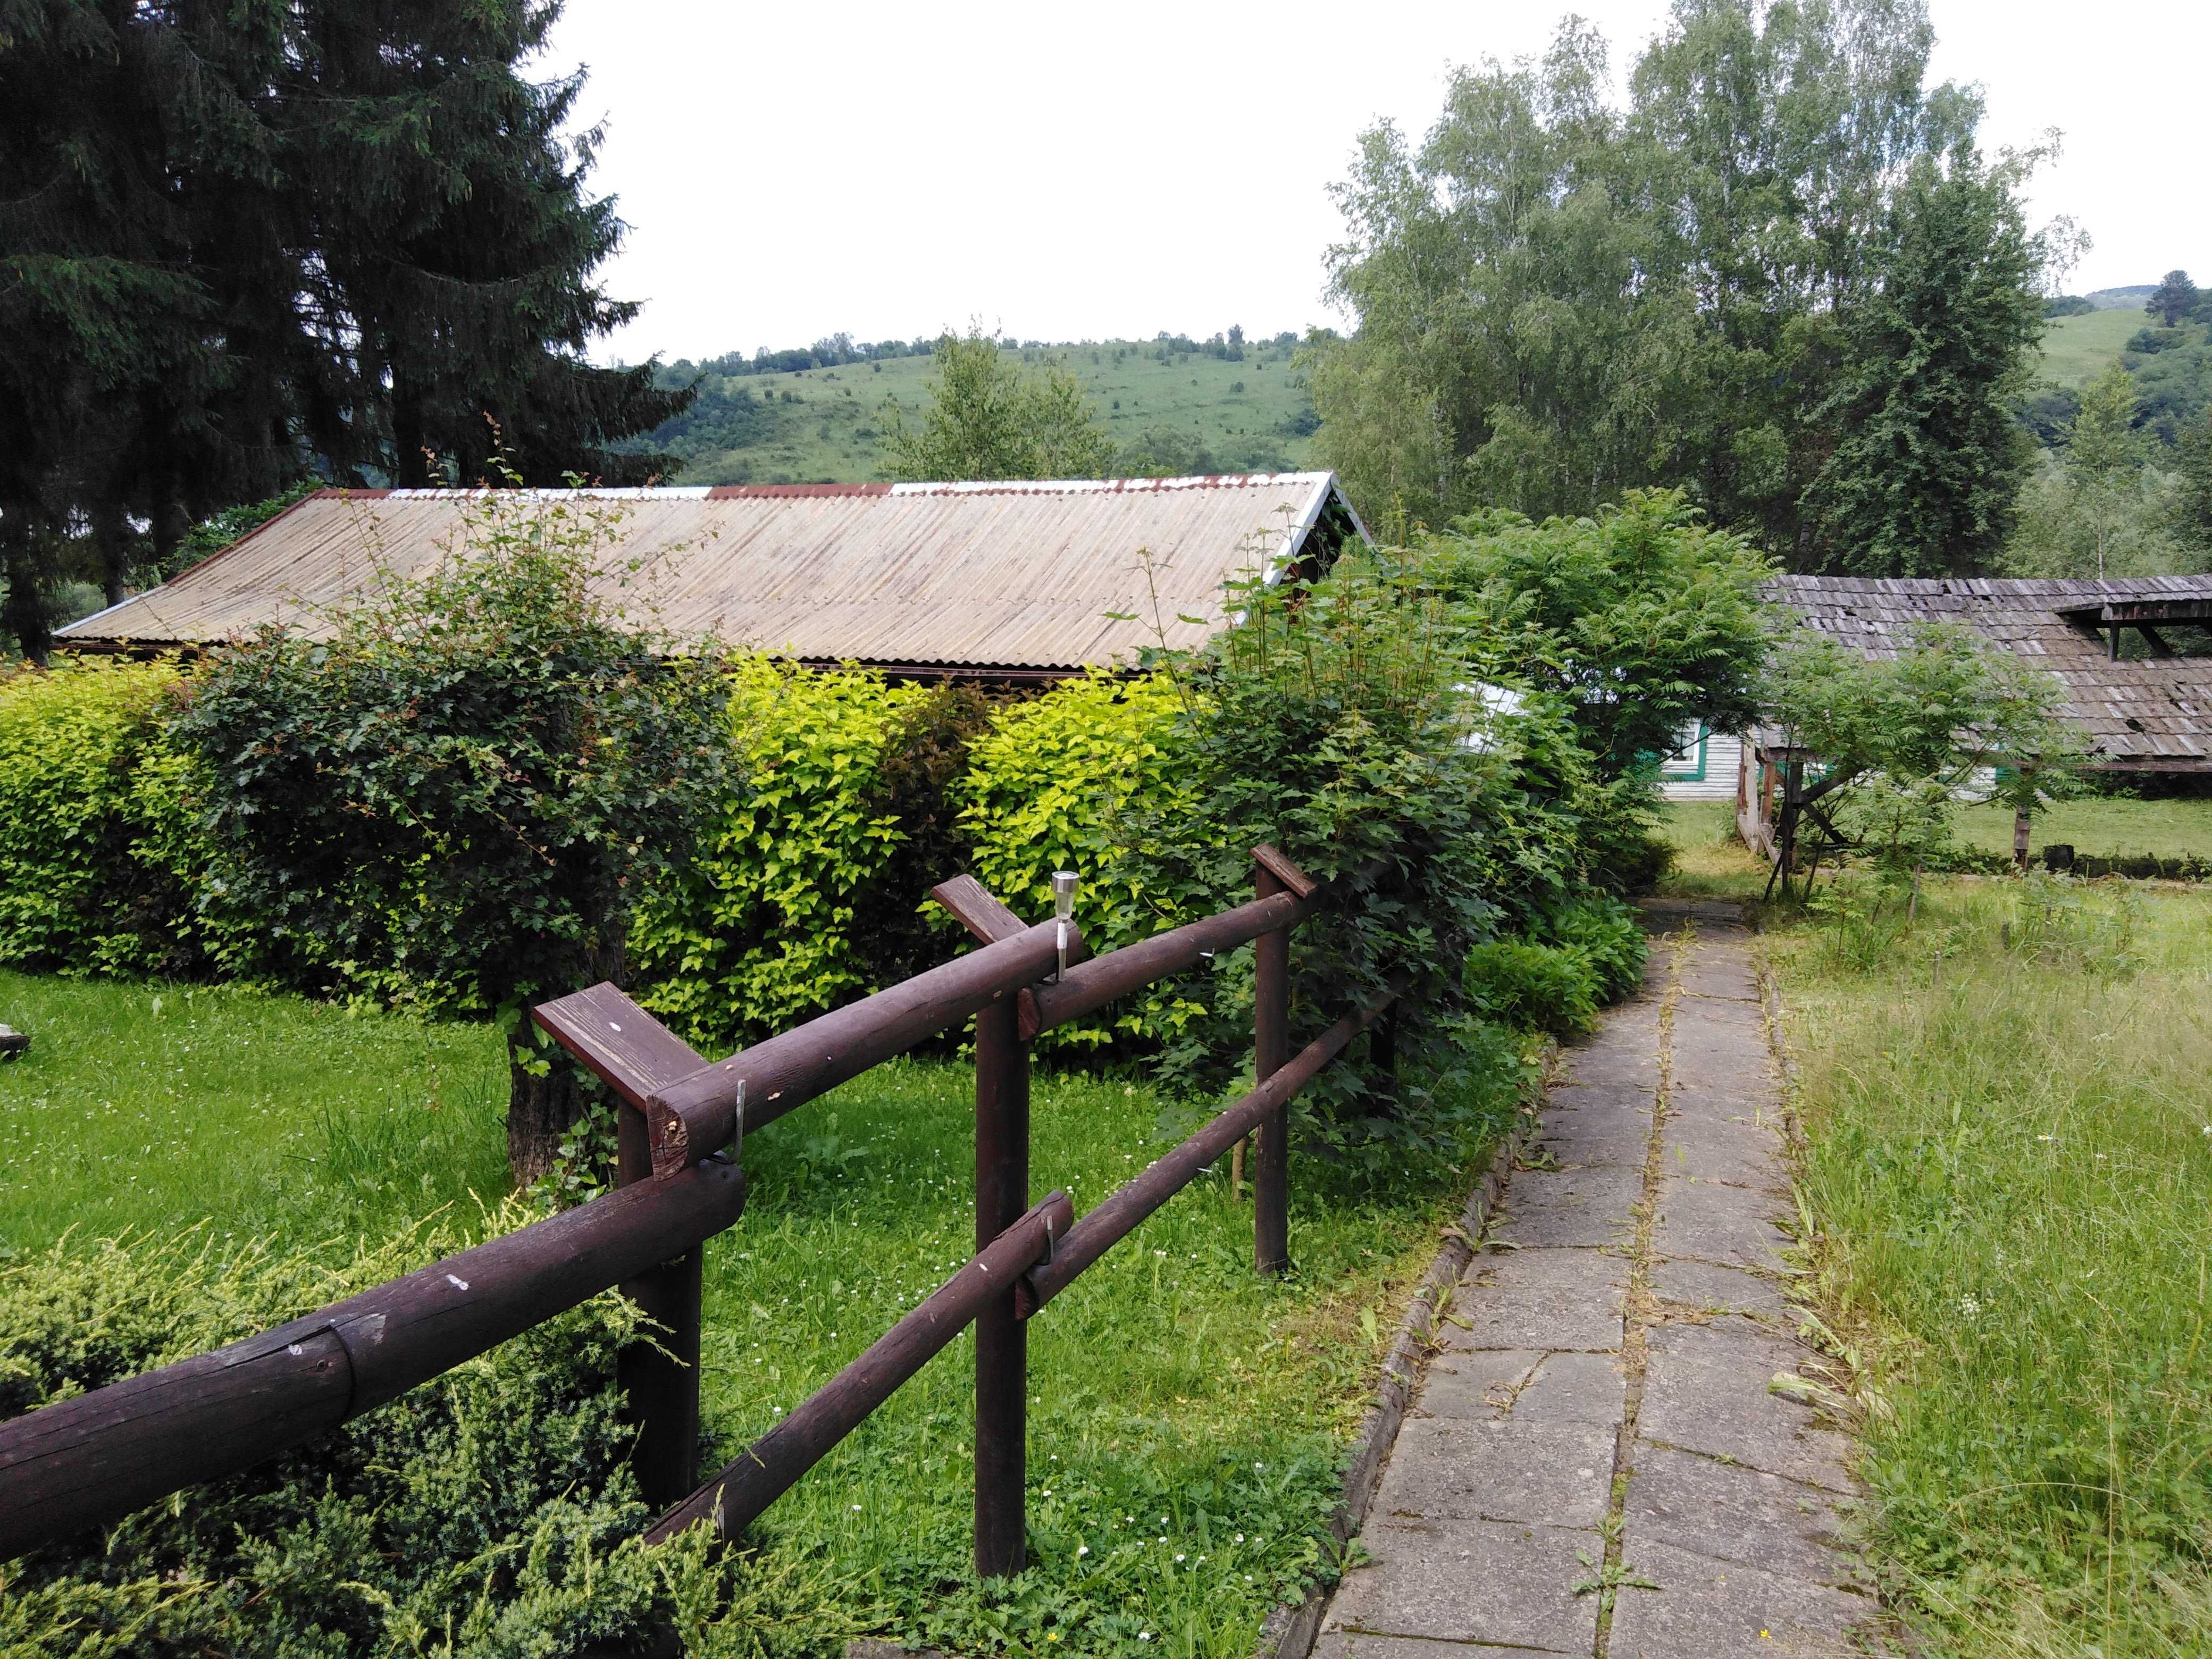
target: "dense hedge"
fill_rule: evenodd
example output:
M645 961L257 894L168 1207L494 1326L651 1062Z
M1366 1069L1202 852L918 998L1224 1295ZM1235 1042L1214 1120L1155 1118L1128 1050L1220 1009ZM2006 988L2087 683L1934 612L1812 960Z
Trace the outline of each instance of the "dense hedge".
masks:
M1249 842L1274 838L1324 876L1403 832L1410 783L1441 763L1455 781L1419 786L1431 847L1403 856L1431 863L1448 844L1457 888L1480 901L1455 927L1545 939L1550 921L1590 886L1629 890L1653 873L1642 786L1601 778L1556 699L1531 696L1518 715L1492 720L1480 751L1400 729L1344 688L1373 664L1346 657L1343 683L1285 700L1202 660L1133 678L1086 676L1031 697L991 700L970 689L898 685L866 671L816 672L756 656L732 659L726 725L732 787L696 856L646 894L629 927L628 966L642 998L697 1047L721 1050L765 1035L943 959L960 946L959 933L922 900L929 884L966 867L1024 915L1048 915L1054 869L1081 874L1079 915L1095 949L1109 949L1249 896ZM227 921L221 852L199 829L206 783L165 729L183 674L174 663L90 663L0 680L0 958L81 972L179 975L270 972L265 932ZM1227 1030L1243 1018L1247 951L1054 1036L1054 1046L1121 1052L1185 1041L1208 1019ZM1467 719L1449 695L1418 719L1440 729ZM393 963L349 963L355 988L391 980Z
M868 955L860 934L878 906L918 905L922 896L883 893L880 881L907 832L881 802L887 764L926 690L889 685L880 675L858 671L823 673L754 656L732 660L727 735L737 765L750 787L729 798L694 863L646 902L630 933L631 963L650 1006L696 1045L708 1049L765 1035L872 988Z
M1128 679L1097 675L1064 684L1039 697L1004 708L971 747L969 768L952 790L972 870L984 885L1024 916L1041 918L1052 914L1051 876L1060 869L1078 873L1077 918L1094 951L1109 949L1190 918L1188 896L1141 873L1129 843L1133 816L1189 819L1194 793L1182 696L1167 675ZM1097 1019L1073 1024L1045 1037L1046 1047L1101 1048L1121 1036L1160 1036L1178 1028L1184 1010L1171 987L1152 988Z
M223 932L199 914L195 902L208 861L206 848L185 801L191 763L166 736L162 714L179 675L174 664L65 660L51 673L25 668L0 678L0 961L76 973L185 975L204 969L220 950Z

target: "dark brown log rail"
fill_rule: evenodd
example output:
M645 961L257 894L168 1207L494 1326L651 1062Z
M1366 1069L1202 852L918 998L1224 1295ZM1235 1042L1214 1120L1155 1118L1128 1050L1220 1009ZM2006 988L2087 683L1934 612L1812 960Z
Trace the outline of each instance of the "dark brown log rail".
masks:
M1060 972L1055 924L1027 925L969 876L940 884L932 895L980 941L970 953L710 1065L613 985L596 986L534 1009L537 1024L610 1085L621 1103L618 1190L258 1336L0 1424L0 1559L124 1515L189 1486L235 1474L308 1440L615 1285L662 1328L620 1358L619 1377L639 1434L635 1455L641 1492L664 1511L647 1536L656 1542L697 1523L738 1534L970 1322L977 1328L976 1549L979 1571L1001 1575L1023 1567L1027 1319L1224 1152L1255 1131L1255 1262L1262 1273L1287 1269L1288 1102L1395 1001L1395 993L1347 1015L1293 1058L1289 1054L1288 933L1331 896L1271 847L1255 848L1255 900L1091 961L1077 933ZM704 1241L739 1219L745 1188L733 1157L743 1134L974 1016L977 1089L977 1255L934 1293L726 1469L697 1485L701 1261ZM1255 1089L1077 1221L1064 1192L1029 1204L1029 1044L1036 1035L1247 941L1255 943Z

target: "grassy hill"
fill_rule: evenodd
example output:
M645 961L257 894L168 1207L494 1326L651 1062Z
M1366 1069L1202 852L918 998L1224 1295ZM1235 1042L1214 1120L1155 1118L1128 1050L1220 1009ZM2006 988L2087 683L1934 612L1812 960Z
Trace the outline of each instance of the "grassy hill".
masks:
M1315 419L1304 378L1292 367L1293 342L1282 337L1241 346L1241 359L1219 356L1188 341L1121 342L1005 348L1008 356L1033 366L1057 359L1078 376L1109 434L1123 447L1124 471L1139 473L1293 470L1307 464ZM928 356L905 356L770 374L705 374L694 409L653 434L640 446L684 458L679 482L690 484L869 481L890 476L879 444L886 403L896 403L911 423L926 406L934 364ZM664 372L668 382L687 385L701 370L680 362Z
M2039 378L2062 386L2080 387L2100 374L2119 357L2125 343L2150 321L2137 303L2135 307L2103 309L2051 319L2045 334Z

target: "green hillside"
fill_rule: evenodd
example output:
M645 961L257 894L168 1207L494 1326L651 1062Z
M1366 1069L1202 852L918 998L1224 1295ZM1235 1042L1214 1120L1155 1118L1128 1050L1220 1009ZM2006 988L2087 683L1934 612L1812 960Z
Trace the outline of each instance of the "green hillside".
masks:
M1121 471L1134 474L1293 470L1307 464L1315 419L1304 379L1292 366L1293 341L1282 337L1223 349L1181 339L1005 348L1008 356L1031 366L1057 358L1079 377L1106 428L1123 448ZM933 360L923 355L768 374L706 373L694 409L641 441L639 447L682 457L681 483L694 484L871 481L890 476L878 444L886 401L897 403L911 423L927 404ZM685 385L702 370L680 362L663 372L666 382Z
M2126 343L2150 321L2138 304L2134 307L2102 309L2051 319L2045 330L2039 378L2057 385L2078 388L2107 368L2120 355Z

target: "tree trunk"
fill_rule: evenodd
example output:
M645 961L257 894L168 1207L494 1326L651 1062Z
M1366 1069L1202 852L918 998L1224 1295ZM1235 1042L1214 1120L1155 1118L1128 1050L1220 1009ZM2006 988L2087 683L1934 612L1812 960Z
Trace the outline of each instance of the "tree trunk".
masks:
M100 501L90 508L91 526L99 559L106 604L111 606L119 604L127 597L127 580L130 574L131 553L129 529L123 504L118 501Z
M41 568L37 534L31 514L18 502L0 507L0 581L5 581L5 598L0 598L0 629L15 636L25 657L44 667L52 643L52 617L46 588L46 572Z
M538 1050L520 1044L510 1043L511 1095L506 1126L510 1165L518 1189L526 1189L547 1173L559 1159L558 1148L566 1133L582 1114L584 1103L579 1075L566 1054L556 1049ZM544 1075L534 1075L520 1062L534 1056L551 1062Z
M152 545L156 573L165 576L173 573L174 558L191 527L189 513L183 502L172 496L158 505L152 520Z
M510 1165L519 1189L527 1188L553 1167L566 1132L581 1117L585 1104L581 1076L564 1052L547 1038L540 1047L532 1040L543 1036L525 1013L523 1028L509 1041L511 1090L507 1126ZM571 969L572 982L550 987L532 1001L550 1000L599 982L624 983L625 948L619 936L611 945L596 944L584 947ZM522 1061L546 1061L549 1070L537 1076ZM495 989L494 1001L505 1002L509 994Z

